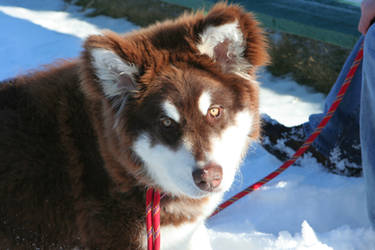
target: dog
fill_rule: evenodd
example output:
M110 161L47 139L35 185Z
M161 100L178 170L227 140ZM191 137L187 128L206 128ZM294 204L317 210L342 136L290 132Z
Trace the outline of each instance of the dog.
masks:
M251 142L257 141L260 133L260 120L258 110L258 84L256 80L256 69L268 61L266 38L254 16L238 6L219 2L206 14L200 11L122 35L110 32L85 39L83 52L79 58L50 65L45 68L16 78L0 85L0 249L146 249L145 190L150 187L160 190L163 195L161 202L161 249L211 249L208 234L204 224L233 182L236 172Z

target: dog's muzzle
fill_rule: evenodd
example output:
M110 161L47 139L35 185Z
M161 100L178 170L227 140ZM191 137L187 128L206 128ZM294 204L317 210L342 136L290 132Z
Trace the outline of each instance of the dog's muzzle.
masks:
M197 169L193 171L192 175L195 183L200 189L204 191L211 192L215 190L220 184L221 183L223 174L222 167L214 163L210 163L201 168Z

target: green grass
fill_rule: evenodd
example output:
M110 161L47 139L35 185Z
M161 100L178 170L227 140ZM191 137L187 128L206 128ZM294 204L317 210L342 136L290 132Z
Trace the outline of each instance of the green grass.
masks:
M350 52L350 49L348 49L307 38L289 34L284 33L277 39L275 39L269 51L273 62L268 67L268 69L273 75L278 76L289 74L299 83L311 86L319 92L328 93L335 81L341 69L341 68Z

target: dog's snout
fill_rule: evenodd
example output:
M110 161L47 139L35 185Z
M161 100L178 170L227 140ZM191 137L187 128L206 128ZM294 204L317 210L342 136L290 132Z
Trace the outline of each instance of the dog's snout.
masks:
M197 169L193 171L193 178L195 183L201 190L210 192L212 191L219 186L222 180L222 174L223 176L222 167L218 165L213 163L208 164L202 168Z

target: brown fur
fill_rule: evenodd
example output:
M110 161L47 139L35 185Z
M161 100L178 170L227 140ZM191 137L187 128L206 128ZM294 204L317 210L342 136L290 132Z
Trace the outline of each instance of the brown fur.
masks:
M265 63L268 59L265 49L265 42L261 31L252 17L237 6L218 5L205 17L201 11L193 15L186 15L174 21L168 21L122 36L109 32L104 36L93 36L87 39L84 46L85 50L79 60L63 62L39 72L18 77L13 82L0 84L0 249L29 249L33 248L50 249L70 249L74 247L89 249L142 249L144 230L144 192L146 186L158 186L150 178L140 172L142 167L140 162L129 147L140 131L148 126L147 121L155 115L155 110L142 104L146 102L156 102L166 93L182 107L198 98L201 87L198 83L188 92L186 82L192 83L207 79L208 84L225 83L213 97L223 103L227 103L232 111L241 110L245 104L255 112L255 120L258 121L258 93L256 85L244 84L244 79L236 75L225 73L223 68L206 55L200 55L196 45L200 39L198 35L208 26L225 24L237 19L246 39L245 57L254 66L249 73L254 76L256 67ZM131 102L118 118L112 100L105 97L92 66L90 50L94 48L104 48L114 51L124 60L135 64L141 71L136 80L141 84L130 98ZM162 200L161 225L176 225L193 220L199 214L207 199L192 199L184 197L167 197ZM204 120L198 116L189 118L197 122L190 135L202 148L209 147L204 140L206 132L228 125L224 121L197 132ZM256 121L250 138L257 139L259 135L259 123ZM194 148L195 158L201 159L200 148ZM184 116L195 116L189 109L183 111ZM164 142L173 145L174 136ZM116 118L120 124L114 128ZM232 98L238 102L232 103Z

